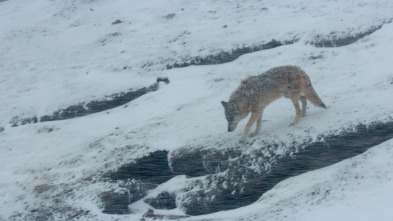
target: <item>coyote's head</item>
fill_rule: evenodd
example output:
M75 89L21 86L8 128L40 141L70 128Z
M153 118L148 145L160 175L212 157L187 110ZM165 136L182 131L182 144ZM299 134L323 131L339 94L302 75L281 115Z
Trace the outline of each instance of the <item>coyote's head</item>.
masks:
M239 121L246 117L247 117L248 113L246 114L244 114L238 110L234 104L235 103L229 102L231 101L227 102L223 101L221 102L225 110L225 116L227 120L228 124L228 132L234 131Z

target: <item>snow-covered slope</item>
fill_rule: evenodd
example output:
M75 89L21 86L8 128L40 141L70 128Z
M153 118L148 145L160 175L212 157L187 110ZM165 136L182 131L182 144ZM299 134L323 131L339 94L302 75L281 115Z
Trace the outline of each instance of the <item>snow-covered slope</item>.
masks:
M310 76L314 87L329 109L325 111L311 106L306 117L295 127L287 127L294 116L293 107L287 99L280 99L266 109L261 134L244 148L249 151L260 149L263 143L277 140L288 143L308 139L315 140L322 134L336 134L360 124L393 121L393 67L391 55L393 47L392 1L233 1L133 1L75 0L71 1L49 0L8 0L0 3L0 169L0 220L31 219L39 217L51 217L59 220L83 217L101 220L140 218L147 206L140 202L132 209L136 214L119 216L102 214L98 195L102 192L118 188L119 184L100 180L101 175L156 150L172 151L185 146L213 146L218 143L235 144L246 122L241 123L235 133L228 133L220 101L228 99L230 94L244 77L258 74L272 67L289 64L301 66ZM367 153L364 162L362 157L283 182L243 212L235 211L241 219L278 220L293 212L298 220L311 219L338 211L355 219L361 211L367 214L375 209L375 202L388 204L393 191L386 186L391 183L391 173L385 166L393 159L390 140ZM159 76L169 77L171 84L160 84L160 90L145 95L124 106L81 118L11 127L11 119L47 115L71 105L103 98L108 95L149 85ZM237 48L257 46L272 41L296 41L288 45L244 55L232 62L218 65L196 66L166 70L167 65L229 51ZM361 35L361 39L344 47L331 48L317 47L312 43ZM373 171L384 176L365 176L358 182L352 175L345 188L340 190L342 169L348 173L369 173ZM313 182L313 177L326 177L330 175L337 179L322 184ZM169 182L179 186L188 180L182 175ZM362 170L348 166L354 162L374 168ZM386 206L379 211L382 218L390 217L391 213ZM232 216L230 212L203 217L209 219ZM321 189L334 193L324 202ZM375 196L369 203L357 203L359 199L366 200L375 191ZM278 149L275 154L283 154L291 150ZM267 205L262 212L257 212L259 205ZM111 25L117 19L121 20L121 24ZM365 187L364 193L360 194L359 186ZM343 194L349 198L336 197Z
M391 20L392 1L348 1L344 2L328 1L323 2L303 1L289 4L285 1L231 1L223 3L219 1L164 1L154 0L141 2L137 1L118 0L113 3L100 0L92 1L77 1L15 0L1 3L1 55L2 80L0 98L8 108L0 113L2 123L17 115L38 115L49 114L62 107L132 88L143 86L162 74L162 70L166 65L192 57L205 56L239 47L257 45L276 39L281 41L299 39L302 45L327 37L335 38L367 31ZM255 73L244 65L241 77ZM258 65L264 67L254 71L258 73L270 66L261 60ZM123 23L111 25L116 19L121 19ZM308 71L314 71L302 65Z

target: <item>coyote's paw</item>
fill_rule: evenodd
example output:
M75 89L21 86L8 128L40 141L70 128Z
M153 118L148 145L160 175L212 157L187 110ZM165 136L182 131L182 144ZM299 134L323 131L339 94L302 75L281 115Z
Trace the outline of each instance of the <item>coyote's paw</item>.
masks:
M257 132L253 132L249 134L249 137L253 137L257 135L259 133Z
M295 121L293 122L288 126L290 127L298 124L299 121Z

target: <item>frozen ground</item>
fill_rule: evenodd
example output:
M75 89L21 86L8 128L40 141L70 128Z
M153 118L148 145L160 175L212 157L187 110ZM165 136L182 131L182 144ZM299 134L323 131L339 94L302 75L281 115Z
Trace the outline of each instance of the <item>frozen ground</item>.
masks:
M117 184L103 182L99 179L102 174L155 150L175 150L183 146L213 145L218 142L235 143L240 137L245 121L232 133L226 133L226 124L220 101L226 100L242 79L280 65L298 65L308 73L315 89L330 109L324 110L311 106L306 117L295 127L287 127L295 115L289 100L280 99L266 109L261 134L246 148L259 149L261 143L277 140L289 143L328 134L336 134L360 124L393 121L393 68L391 54L393 47L392 1L228 1L132 1L120 0L109 3L103 0L55 1L43 0L11 0L0 2L0 127L5 129L0 133L0 220L24 220L46 215L59 220L70 219L76 214L87 219L103 220L140 218L147 208L142 202L134 207L135 214L118 216L102 214L98 194L104 191L117 188ZM379 220L387 220L392 217L392 187L392 142L388 141L353 159L282 182L251 206L233 211L192 218L199 219L237 218L247 220L313 220L317 217L347 220L367 220L371 216ZM15 117L43 116L71 105L97 99L133 88L137 89L151 84L159 76L169 77L171 83L124 106L81 118L11 127L10 121ZM245 55L230 63L165 70L167 65L242 47L263 44L274 39L283 41L297 39L296 43L268 50ZM378 30L345 47L331 48L317 48L311 44L321 39L335 39L347 36L354 36L380 26ZM177 185L188 181L186 177L180 176L168 182ZM120 18L122 23L115 25L110 24ZM180 207L171 213L182 214Z

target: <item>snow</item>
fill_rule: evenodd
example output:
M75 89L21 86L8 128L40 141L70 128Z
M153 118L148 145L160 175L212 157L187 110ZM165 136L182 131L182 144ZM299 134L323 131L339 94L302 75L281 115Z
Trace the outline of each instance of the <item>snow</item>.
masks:
M147 206L140 202L132 215L116 216L102 214L97 196L101 192L118 188L117 184L98 181L100 175L155 150L175 150L183 146L214 145L218 142L237 143L246 122L242 121L235 132L228 134L220 100L226 100L242 79L280 65L298 65L308 73L315 89L329 109L325 110L310 106L307 117L294 127L288 127L294 116L293 108L288 99L281 99L267 107L264 113L262 131L246 149L260 149L262 142L277 140L290 143L294 140L315 139L322 134L339 133L356 125L392 121L393 105L391 101L393 76L391 54L393 47L392 1L271 1L221 1L207 0L133 1L75 0L71 1L49 0L8 0L0 3L0 127L5 127L0 135L0 220L24 219L34 209L53 204L59 195L63 196L62 203L77 209L88 210L94 219L99 220L140 218ZM283 181L249 207L195 218L200 219L236 218L247 220L308 220L318 217L328 220L367 220L371 217L382 221L391 217L392 193L392 141L388 141L357 157L326 168ZM150 85L160 76L170 77L170 85L160 84L160 90L145 95L124 106L80 118L11 127L10 120L17 116L23 118L47 115L74 104L102 98L109 95ZM244 55L232 62L218 65L196 66L167 70L165 66L191 57L206 56L238 47L264 44L273 39L284 41L298 39L294 44ZM336 48L316 48L310 43L326 36L337 37L360 33L381 25L380 29L348 46ZM176 177L159 188L175 188L188 182L186 177ZM37 194L37 188L43 185L52 187L42 194ZM118 18L122 23L115 25L110 24ZM330 191L325 199L321 190ZM277 154L284 154L286 150L277 150ZM165 17L174 12L173 18ZM64 218L60 212L58 220ZM354 162L360 166L351 167Z

